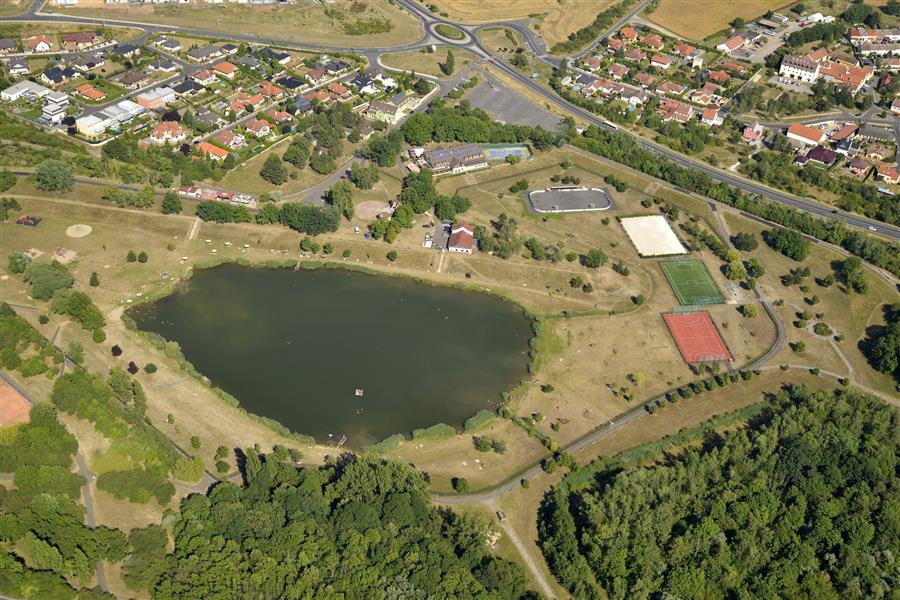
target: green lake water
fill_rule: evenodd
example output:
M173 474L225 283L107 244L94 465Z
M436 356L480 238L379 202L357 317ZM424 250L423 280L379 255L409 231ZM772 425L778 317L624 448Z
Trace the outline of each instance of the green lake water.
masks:
M336 442L345 434L348 446L357 448L389 436L442 422L458 427L480 409L497 407L500 393L511 388L526 375L530 323L516 305L485 294L419 284L408 279L332 270L297 271L225 265L196 272L190 282L171 295L128 311L140 328L179 342L187 359L216 385L236 397L247 411L274 419L295 431L314 436L319 442ZM357 388L365 390L362 398L354 395Z

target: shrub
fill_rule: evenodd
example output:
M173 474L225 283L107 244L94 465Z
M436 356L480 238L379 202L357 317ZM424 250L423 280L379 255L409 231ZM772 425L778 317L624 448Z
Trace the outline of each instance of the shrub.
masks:
M190 441L191 447L195 449L199 449L201 446L201 441L199 437L197 436L191 436Z
M483 409L465 421L464 426L464 431L468 433L477 431L484 428L492 422L493 422L496 416L493 412Z
M180 457L176 461L171 473L174 478L180 481L191 482L199 482L203 475L204 467L203 460L199 457L195 457L188 459Z
M158 370L156 365L153 363L147 363L144 368L144 371L148 374L152 374L156 372Z
M451 482L453 489L459 494L463 494L469 491L469 485L468 481L464 478L460 477L454 477Z
M396 251L392 250L386 254L386 257L389 261L394 262L397 260L398 256Z
M106 336L105 332L101 329L95 329L92 333L92 339L94 342L99 344L104 342L106 340ZM113 355L116 356L115 349L117 346L113 348ZM118 351L121 353L121 350Z

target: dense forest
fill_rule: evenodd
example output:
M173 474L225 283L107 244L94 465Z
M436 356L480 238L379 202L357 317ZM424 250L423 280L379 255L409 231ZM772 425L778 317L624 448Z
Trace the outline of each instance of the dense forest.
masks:
M205 495L192 495L183 501L180 513L173 516L174 552L167 555L158 530L150 529L132 533L132 547L141 549L126 560L125 571L127 580L147 586L155 598L516 598L531 597L519 566L488 554L484 526L477 520L431 507L423 475L400 463L344 455L331 467L298 469L288 461L287 452L261 455L250 449L244 460L245 486L222 482Z
M897 473L898 412L871 397L843 389L830 393L793 386L781 392L744 428L721 434L711 433L699 444L680 444L648 457L651 464L626 456L599 462L569 476L546 497L539 524L542 549L554 574L579 598L600 598L603 588L610 598L679 598L684 600L723 598L895 598L897 582L896 557L900 551L900 484ZM588 487L576 485L587 478Z

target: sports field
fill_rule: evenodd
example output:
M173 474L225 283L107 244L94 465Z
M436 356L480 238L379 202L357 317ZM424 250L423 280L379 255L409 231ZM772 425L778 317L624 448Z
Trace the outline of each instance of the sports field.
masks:
M725 301L703 262L698 260L678 261L661 262L660 265L680 304L689 306L698 305L719 304Z
M711 361L724 361L729 362L733 359L708 314L704 312L695 313L671 313L662 315L685 361L690 364Z

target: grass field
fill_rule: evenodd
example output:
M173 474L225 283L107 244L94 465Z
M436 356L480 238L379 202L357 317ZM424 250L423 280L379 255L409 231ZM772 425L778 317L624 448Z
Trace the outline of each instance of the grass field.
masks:
M699 261L667 261L659 263L681 305L689 306L698 305L718 304L725 301L703 262Z
M437 47L435 52L428 52L423 49L396 53L383 54L380 58L383 64L394 69L406 71L412 71L441 78L447 77L441 67L446 62L447 52L452 48L442 45ZM466 50L453 48L455 67L454 74L467 65L471 63L478 58L472 53Z
M730 22L737 17L741 17L748 21L764 14L770 10L774 10L793 3L786 0L659 0L656 10L650 14L650 20L673 32L691 40L701 40L728 27Z
M480 23L522 19L531 16L540 20L540 31L548 47L566 39L568 35L592 23L598 14L612 4L615 0L434 0L428 3L438 5L440 14L458 22L469 23Z
M424 34L419 21L387 0L369 0L365 2L354 0L339 0L326 4L301 2L291 6L249 6L230 3L215 5L206 4L138 6L128 4L105 5L102 0L83 0L74 7L54 7L54 12L69 15L98 17L113 20L127 20L195 28L226 33L254 34L288 41L317 43L353 47L377 47L398 45L417 41ZM390 23L391 29L385 32L384 23ZM354 36L349 31L358 31Z

